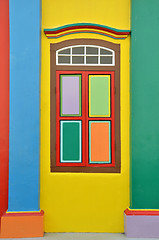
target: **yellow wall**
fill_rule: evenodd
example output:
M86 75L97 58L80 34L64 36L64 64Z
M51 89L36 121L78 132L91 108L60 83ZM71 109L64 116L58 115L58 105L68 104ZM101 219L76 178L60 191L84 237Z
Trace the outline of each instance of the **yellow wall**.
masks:
M43 28L52 28L67 24L84 22L101 24L120 29L129 29L130 19L129 13L130 9L130 0L69 0L42 0L42 46L41 91L41 174L40 197L40 206L45 212L45 232L124 232L124 225L123 212L129 205L129 111L129 50L130 38L123 40L114 40L110 38L93 34L75 34L60 38L58 40L48 39L43 32ZM121 44L121 71L120 75L121 87L121 174L101 173L51 173L50 170L50 44L72 38L96 38Z

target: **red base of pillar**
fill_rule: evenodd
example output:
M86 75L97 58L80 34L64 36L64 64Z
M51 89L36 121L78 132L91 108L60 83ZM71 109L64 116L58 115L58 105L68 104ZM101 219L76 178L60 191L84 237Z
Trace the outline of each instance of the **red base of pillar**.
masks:
M24 238L39 237L43 237L44 233L44 212L42 211L40 212L30 212L24 213L26 212L20 213L5 213L1 218L1 227L0 238Z

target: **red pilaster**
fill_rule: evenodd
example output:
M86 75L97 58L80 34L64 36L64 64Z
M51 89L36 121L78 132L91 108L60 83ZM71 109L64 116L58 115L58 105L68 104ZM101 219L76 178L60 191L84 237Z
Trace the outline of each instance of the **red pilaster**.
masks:
M9 154L9 0L0 0L0 216L2 215L4 211L6 211L8 204L8 176Z

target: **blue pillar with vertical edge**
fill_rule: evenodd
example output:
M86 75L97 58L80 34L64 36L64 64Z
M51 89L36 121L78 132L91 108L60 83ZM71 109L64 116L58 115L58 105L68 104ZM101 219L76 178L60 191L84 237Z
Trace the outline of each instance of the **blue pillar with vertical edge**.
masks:
M39 159L40 147L40 60L41 56L40 52L41 40L41 0L9 0L10 34L10 105L9 118L10 122L9 131L9 187L8 210L1 218L0 238L23 238L42 237L44 232L44 212L40 210L39 187L39 172L40 163Z
M19 0L10 0L9 4L10 18L10 113L9 146L9 189L8 212L24 211L39 211L39 140L40 138L39 133L40 111L39 113L40 105L40 47L41 13L41 0L29 0L25 1Z

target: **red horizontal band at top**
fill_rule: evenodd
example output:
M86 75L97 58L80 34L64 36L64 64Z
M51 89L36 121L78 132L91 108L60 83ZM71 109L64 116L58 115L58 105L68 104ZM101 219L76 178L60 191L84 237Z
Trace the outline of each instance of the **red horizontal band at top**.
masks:
M159 210L132 210L126 209L124 212L125 214L129 216L136 215L144 215L155 216L153 215L159 216Z

